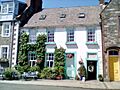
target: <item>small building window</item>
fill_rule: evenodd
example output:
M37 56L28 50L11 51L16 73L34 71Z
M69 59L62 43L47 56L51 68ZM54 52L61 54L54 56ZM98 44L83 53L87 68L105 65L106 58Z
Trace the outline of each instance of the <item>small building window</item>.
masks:
M118 55L118 51L112 50L110 52L109 50L109 55Z
M1 33L2 37L9 37L10 35L11 24L9 23L3 23L2 26L2 35Z
M2 46L1 47L1 58L8 59L8 54L9 50L8 52L9 48L8 47L10 46L4 45Z
M85 13L79 13L78 16L78 18L85 18Z
M40 20L46 20L44 19L48 16L46 15L41 15L39 19Z
M74 42L74 30L68 30L67 33L67 42Z
M88 29L87 34L87 42L95 42L95 29L91 28L92 29Z
M28 61L31 67L36 66L36 61L37 63L36 56L36 52L34 51L29 51L28 54Z
M49 67L53 67L54 65L54 54L53 53L50 53L46 54L46 66Z
M60 14L60 18L66 18L66 14Z
M29 43L36 43L36 30L29 30Z
M48 30L47 35L47 41L50 42L54 42L54 30Z

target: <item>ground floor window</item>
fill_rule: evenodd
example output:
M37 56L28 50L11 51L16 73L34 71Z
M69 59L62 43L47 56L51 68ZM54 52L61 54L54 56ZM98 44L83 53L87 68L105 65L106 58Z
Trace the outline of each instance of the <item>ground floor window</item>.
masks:
M36 52L34 51L29 51L28 54L28 61L31 67L36 66L36 61L37 63L36 56Z
M54 65L54 54L52 53L47 53L46 56L46 66L49 67L53 67Z
M2 45L1 48L1 58L8 59L8 51L9 53L8 49L9 51L9 46L7 45Z

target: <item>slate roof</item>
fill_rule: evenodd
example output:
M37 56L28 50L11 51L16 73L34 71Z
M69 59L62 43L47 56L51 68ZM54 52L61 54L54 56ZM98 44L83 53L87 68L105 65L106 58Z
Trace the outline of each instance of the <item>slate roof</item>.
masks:
M53 8L47 9L49 8L42 9L44 10L33 15L26 25L23 27L49 27L64 26L72 26L79 25L83 26L90 25L99 25L100 20L100 16L99 15L101 11L99 6L82 6L80 7L61 8ZM79 13L85 13L85 18L78 18ZM60 18L61 14L66 14L66 17L64 18ZM41 15L45 18L44 20L40 20Z

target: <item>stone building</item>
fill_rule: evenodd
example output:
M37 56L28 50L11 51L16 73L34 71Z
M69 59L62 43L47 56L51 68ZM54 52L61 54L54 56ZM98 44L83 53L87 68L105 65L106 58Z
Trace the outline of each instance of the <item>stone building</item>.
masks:
M79 66L79 61L81 61L82 60L86 68L88 74L88 78L89 80L98 79L98 75L101 74L103 75L103 71L102 54L101 32L100 23L100 19L99 15L101 10L100 10L99 6L88 6L84 7L77 7L65 8L43 9L43 11L37 13L32 16L28 22L24 27L20 27L20 33L24 31L25 32L28 34L29 34L29 44L34 44L36 41L36 37L40 34L45 34L47 35L46 50L46 55L45 66L50 67L54 67L54 53L55 47L63 47L65 50L66 48L66 55L72 55L72 57L66 57L66 71L67 76L71 78L75 78L76 73L77 75L77 70ZM36 61L37 61L36 58L31 58L35 56L35 55L34 51L29 51L28 57L28 61L31 62L31 66L34 66ZM92 63L93 67L93 70L89 69L89 67Z
M102 36L103 52L103 57L104 55L103 59L104 71L104 76L105 80L116 81L120 81L120 0L110 0L110 1L105 7L102 11L100 15L101 15L102 27ZM103 1L105 0L101 0Z
M18 45L17 44L16 42L18 41L16 37L16 39L14 39L14 36L18 36L17 31L15 26L18 25L14 22L16 22L15 17L23 11L27 5L24 3L17 0L0 0L0 67L8 67L10 65L11 67L12 61L11 63L12 59L14 60L17 56L14 52L13 54L13 50L15 52L18 50L14 48Z

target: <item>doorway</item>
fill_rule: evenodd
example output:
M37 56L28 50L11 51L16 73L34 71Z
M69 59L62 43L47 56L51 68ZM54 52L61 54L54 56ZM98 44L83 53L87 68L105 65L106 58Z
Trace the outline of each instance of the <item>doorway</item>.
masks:
M97 79L96 74L97 76L97 61L87 61L87 70L88 76L88 80L96 80Z
M75 69L74 58L74 54L73 53L69 53L67 54L66 55L66 73L68 78L70 79L74 79L75 77Z
M109 53L109 73L110 81L119 81L120 80L120 76L118 75L120 75L119 66L119 60L118 56L119 54L117 50L110 50Z

